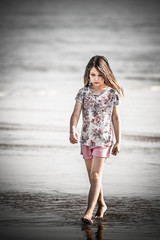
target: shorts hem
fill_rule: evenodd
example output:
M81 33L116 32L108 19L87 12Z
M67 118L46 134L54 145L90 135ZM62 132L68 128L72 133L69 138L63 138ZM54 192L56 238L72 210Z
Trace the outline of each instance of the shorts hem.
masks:
M84 157L82 158L86 160L88 159L92 159L93 157L93 156L101 158L106 158L104 159L110 158L110 156L111 146L107 146L106 144L107 149L108 147L107 152L100 154L102 153L97 153L96 149L94 152L94 148L101 148L104 150L101 151L105 150L103 148L104 148L106 147L98 146L94 147L90 147L85 145L81 145L81 155ZM84 152L83 152L82 148L84 147L88 147L88 153Z
M92 154L92 158L94 155L95 157L104 158L108 158L108 156L98 156L94 154Z

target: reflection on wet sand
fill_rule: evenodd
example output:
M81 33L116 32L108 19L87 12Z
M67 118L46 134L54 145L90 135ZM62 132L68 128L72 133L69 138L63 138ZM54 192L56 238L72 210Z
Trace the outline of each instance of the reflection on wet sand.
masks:
M105 225L104 224L102 221L98 221L98 225L96 226L96 230L95 232L92 225L83 224L81 230L85 232L86 236L86 240L103 240L104 238Z

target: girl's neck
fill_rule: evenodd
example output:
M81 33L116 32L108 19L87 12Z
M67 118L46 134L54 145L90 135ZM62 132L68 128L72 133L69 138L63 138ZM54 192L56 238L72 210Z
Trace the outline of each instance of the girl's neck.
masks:
M106 90L108 87L106 84L99 86L94 86L93 84L89 87L90 89L93 93L100 93Z

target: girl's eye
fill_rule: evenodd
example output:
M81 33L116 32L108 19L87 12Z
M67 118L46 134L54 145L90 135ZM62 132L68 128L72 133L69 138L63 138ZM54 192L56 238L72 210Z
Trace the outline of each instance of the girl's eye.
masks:
M91 72L91 76L95 77L94 76L96 75L92 73ZM97 76L99 77L104 77L101 75L101 74Z
M102 75L98 75L98 77L104 77ZM92 74L90 75L94 77L95 75L96 74Z

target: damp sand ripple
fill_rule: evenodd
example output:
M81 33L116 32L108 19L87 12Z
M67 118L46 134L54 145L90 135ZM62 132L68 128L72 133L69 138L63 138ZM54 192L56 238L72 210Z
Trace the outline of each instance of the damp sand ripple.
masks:
M35 215L56 215L62 217L64 220L65 224L79 224L81 218L84 213L86 207L87 201L87 197L82 195L70 194L66 194L57 192L53 194L39 193L32 193L24 192L22 193L9 191L11 192L0 193L0 205L1 210L8 207L19 210L23 213ZM131 224L140 225L151 225L158 226L160 223L160 199L156 198L152 199L152 198L145 199L137 197L108 197L104 199L108 206L107 214L105 216L101 221L105 224L109 225L118 224L133 225ZM7 215L4 220L1 216L1 223L5 223ZM59 217L56 221L59 222Z

